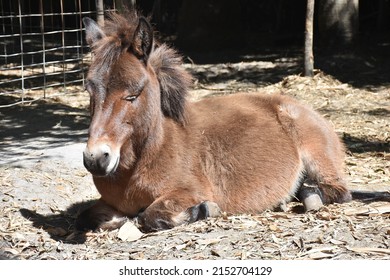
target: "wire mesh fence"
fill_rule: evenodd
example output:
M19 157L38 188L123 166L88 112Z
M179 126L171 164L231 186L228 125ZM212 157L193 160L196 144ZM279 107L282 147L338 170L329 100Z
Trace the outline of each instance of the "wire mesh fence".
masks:
M70 86L83 83L86 67L89 61L88 50L83 37L82 17L88 16L96 19L96 0L0 0L0 108L47 97L48 93L64 94ZM115 1L104 1L105 11L115 9Z

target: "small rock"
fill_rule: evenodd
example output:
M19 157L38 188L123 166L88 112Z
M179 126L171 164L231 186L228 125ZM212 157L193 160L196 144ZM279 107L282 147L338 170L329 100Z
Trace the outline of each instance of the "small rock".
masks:
M143 234L132 222L128 221L119 229L118 235L117 237L123 241L133 241L137 240L143 236Z

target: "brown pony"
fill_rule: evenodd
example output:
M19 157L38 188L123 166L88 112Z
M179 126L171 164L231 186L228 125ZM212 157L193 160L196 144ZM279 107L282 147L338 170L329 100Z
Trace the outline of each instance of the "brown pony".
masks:
M148 21L131 10L125 17L114 13L102 28L89 18L83 19L86 29L86 38L94 57L87 77L86 88L90 95L91 120L88 143L83 155L85 167L92 173L94 182L101 196L97 204L80 214L76 223L78 229L116 228L123 224L127 217L138 217L139 223L145 231L161 230L216 215L222 210L228 213L256 213L277 206L298 194L304 201L312 195L305 190L316 190L321 203L307 204L308 209L317 208L324 203L345 202L351 199L351 192L346 188L343 171L343 146L331 126L318 113L286 96L242 93L212 98L191 104L185 100L192 78L181 66L181 57L167 45L155 43L152 29Z

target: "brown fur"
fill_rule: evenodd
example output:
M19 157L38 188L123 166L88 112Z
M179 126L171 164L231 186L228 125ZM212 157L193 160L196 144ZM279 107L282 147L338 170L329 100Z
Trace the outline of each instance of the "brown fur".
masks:
M101 196L100 204L110 207L113 213L131 217L139 216L139 221L145 230L157 230L196 220L196 216L209 206L194 207L205 201L215 202L226 213L257 213L276 206L292 197L306 178L316 182L326 203L347 201L351 198L343 177L343 147L333 129L320 115L289 97L278 94L271 96L260 93L238 93L233 95L211 98L190 105L185 99L191 78L181 67L181 59L176 52L164 45L152 45L153 39L148 25L133 11L125 18L115 14L102 30L94 22L86 21L87 36L95 56L88 75L87 88L91 95L92 119L87 147L84 155L86 168L93 174L94 182ZM98 211L91 209L84 215L90 219ZM88 223L82 217L78 224ZM104 228L104 221L96 224Z

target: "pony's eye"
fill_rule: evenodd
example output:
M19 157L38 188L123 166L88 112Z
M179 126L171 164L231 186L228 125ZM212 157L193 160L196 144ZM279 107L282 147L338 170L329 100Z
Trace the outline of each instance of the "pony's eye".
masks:
M140 95L144 89L145 85L145 84L142 80L140 83L134 86L130 85L129 85L127 89L127 93L130 93L125 97L123 98L124 100L132 102L136 100Z
M136 98L140 95L129 95L125 97L124 100L132 102L136 100Z

